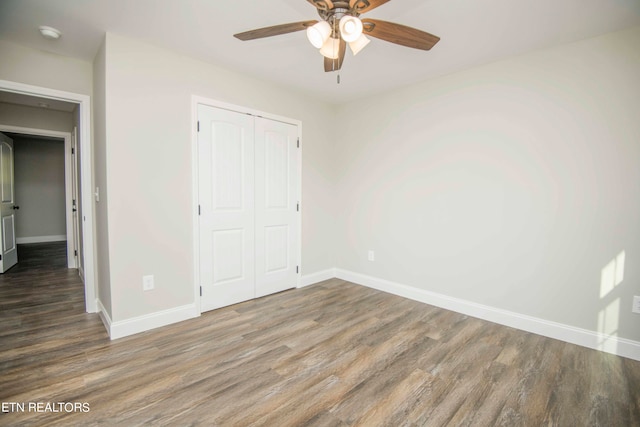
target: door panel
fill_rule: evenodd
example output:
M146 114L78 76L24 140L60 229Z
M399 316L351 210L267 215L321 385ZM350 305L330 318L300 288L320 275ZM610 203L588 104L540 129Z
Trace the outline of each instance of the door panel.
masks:
M297 126L258 117L255 119L256 181L256 246L255 250L256 262L256 297L258 297L296 287L297 281L298 228L299 214L297 207L298 183Z
M213 285L221 285L229 281L238 280L242 280L245 274L244 263L244 259L245 249L244 251L245 230L239 229L234 230L221 230L213 231L212 243L213 247L212 251L213 269Z
M198 135L200 228L200 284L202 288L201 311L210 310L250 299L255 296L254 247L254 151L253 120L251 116L205 106L198 106L198 117L200 129Z
M14 214L10 214L10 215L2 217L2 228L3 254L16 249L15 232L15 218Z
M3 273L17 263L17 250L15 238L14 181L14 162L13 141L5 135L0 132L0 240L2 243L0 265L0 273Z
M285 270L289 268L289 238L289 225L278 225L276 226L269 226L265 227L265 237L264 241L265 247L265 273L272 273Z

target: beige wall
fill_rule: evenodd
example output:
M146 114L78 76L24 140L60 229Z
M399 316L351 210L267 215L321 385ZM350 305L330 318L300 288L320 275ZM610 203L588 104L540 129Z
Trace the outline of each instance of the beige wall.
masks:
M41 129L62 132L72 132L74 120L72 113L12 104L4 103L0 103L0 124L37 129Z
M640 341L639 315L631 313L632 295L640 295L640 47L640 27L630 30L519 56L342 106L338 114L358 109L366 121L346 123L335 150L339 232L335 241L339 268L469 301L561 323ZM611 276L611 262L625 250L624 280L612 290L606 288ZM376 262L367 261L368 249L376 250Z
M77 59L53 54L0 40L0 79L87 95L91 95L92 87L92 68L91 63Z
M92 123L94 132L93 147L94 165L93 163L94 187L98 189L99 201L94 203L95 209L95 236L97 289L97 297L111 319L112 317L112 297L110 275L110 252L108 226L107 150L106 144L107 140L106 79L106 51L104 40L94 60L92 81L94 85L93 90L92 106L93 118Z
M272 85L131 39L107 33L106 42L106 152L101 154L96 134L96 172L99 166L98 156L105 156L106 172L109 251L112 311L112 320L117 321L194 303L192 192L191 136L193 124L190 97L197 95L299 120L303 122L302 237L303 275L333 267L333 206L331 178L334 132L324 125L333 121L334 116L329 106ZM155 275L155 290L147 293L142 291L142 275Z

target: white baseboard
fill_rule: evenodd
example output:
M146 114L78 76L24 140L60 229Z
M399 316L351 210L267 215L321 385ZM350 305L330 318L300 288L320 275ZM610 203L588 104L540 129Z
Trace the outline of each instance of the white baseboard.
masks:
M110 317L108 314L106 309L101 302L100 299L96 299L97 312L105 327L108 334L110 335L111 333L111 326L112 322Z
M337 278L382 291L485 320L555 339L593 349L640 361L640 342L603 334L596 332L513 312L492 307L397 283L341 269L334 269Z
M200 315L196 308L195 304L190 304L121 321L113 322L107 313L104 307L98 299L99 314L106 328L111 340L121 338L171 324L197 317Z
M20 237L16 237L16 243L18 244L41 243L48 242L67 241L67 235L49 235L47 236L42 236Z
M336 272L335 268L331 268L326 270L321 271L302 276L298 288L300 288L314 284L320 282L331 279L336 277Z

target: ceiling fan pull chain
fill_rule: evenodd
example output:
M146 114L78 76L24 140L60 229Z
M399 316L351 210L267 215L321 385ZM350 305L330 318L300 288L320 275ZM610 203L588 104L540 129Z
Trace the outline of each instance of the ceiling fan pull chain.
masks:
M338 72L337 77L337 84L340 84L340 75Z

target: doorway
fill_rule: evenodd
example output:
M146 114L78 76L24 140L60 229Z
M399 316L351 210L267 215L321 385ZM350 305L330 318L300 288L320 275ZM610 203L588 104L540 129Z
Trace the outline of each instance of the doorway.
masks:
M62 102L75 104L77 111L77 148L78 154L77 163L79 167L78 173L80 188L79 195L80 203L77 207L81 212L79 219L79 233L82 237L82 244L80 245L81 257L83 261L85 310L92 313L97 312L96 291L95 287L94 230L92 179L91 123L90 96L2 80L0 80L0 92L11 94L32 102L36 99L44 99L48 102ZM0 131L16 131L16 126L3 124L0 117Z
M72 134L43 130L15 128L13 132L1 132L13 141L14 166L13 173L15 200L15 235L17 245L41 243L62 242L66 248L66 268L77 268L83 278L82 253L79 247L81 237L77 230L78 221L77 210L77 196L74 191L76 175L75 170L77 165ZM19 254L19 263L23 259Z

